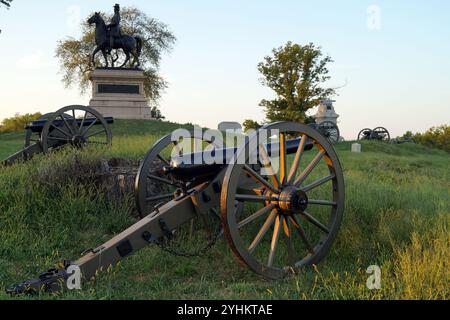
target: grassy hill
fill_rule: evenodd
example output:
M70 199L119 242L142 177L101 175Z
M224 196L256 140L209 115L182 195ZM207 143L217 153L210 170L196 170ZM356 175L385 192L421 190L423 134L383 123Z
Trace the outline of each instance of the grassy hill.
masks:
M450 295L448 286L450 247L450 170L448 153L411 144L390 145L373 142L363 142L363 154L350 153L350 141L336 146L343 166L346 185L346 208L343 222L338 238L329 254L320 265L281 281L265 281L239 265L222 239L205 257L189 258L174 257L156 247L149 247L132 256L101 275L81 291L31 298L98 299L220 299L388 299L449 299ZM149 121L118 121L113 125L114 143L113 148L86 152L69 150L55 154L37 156L30 162L0 169L0 288L36 276L38 272L51 268L61 258L76 258L84 249L98 245L133 223L128 202L112 204L102 200L102 191L95 187L81 186L73 180L56 177L76 159L87 162L94 159L120 156L140 160L155 140L181 125L172 123ZM23 133L0 134L0 159L19 149L23 143ZM382 289L373 291L366 289L367 266L378 264L382 271ZM0 291L0 299L9 299L7 295Z

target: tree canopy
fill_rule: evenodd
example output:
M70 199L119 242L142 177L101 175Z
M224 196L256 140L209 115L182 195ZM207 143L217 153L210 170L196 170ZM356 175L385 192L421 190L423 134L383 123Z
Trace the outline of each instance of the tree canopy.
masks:
M329 72L327 65L334 61L328 56L323 56L321 48L316 46L312 43L305 45L295 44L289 41L286 45L272 50L272 54L264 58L263 62L258 64L258 69L263 77L261 80L262 84L272 89L276 93L276 98L272 100L262 100L260 104L264 109L266 113L267 122L282 121L308 122L308 118L306 112L310 109L318 105L322 99L328 98L335 94L335 89L326 87L324 83L330 79Z
M145 77L144 88L145 93L151 104L156 105L159 98L163 90L167 87L167 83L159 74L159 70L162 54L170 51L176 40L175 36L170 32L167 25L149 16L135 7L125 7L121 9L121 25L122 33L141 37L144 41L141 57L141 68L143 69ZM82 30L82 34L79 39L69 38L59 41L56 50L56 56L59 60L60 66L60 70L63 76L63 81L67 88L77 84L82 94L90 87L89 75L94 69L90 62L90 56L95 48L95 28L83 22L81 26ZM111 19L112 14L101 13L101 14L106 23ZM123 53L119 50L112 54L120 59ZM97 65L102 59L99 54ZM93 12L85 21L94 14Z

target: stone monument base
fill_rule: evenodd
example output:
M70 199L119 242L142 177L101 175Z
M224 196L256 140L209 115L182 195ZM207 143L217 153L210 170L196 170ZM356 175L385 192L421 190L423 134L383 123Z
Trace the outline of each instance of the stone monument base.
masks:
M96 68L90 75L90 79L92 84L92 98L90 101L89 106L96 110L105 116L111 116L117 119L152 119L150 109L148 105L148 101L144 94L144 74L142 70L134 69L100 68Z

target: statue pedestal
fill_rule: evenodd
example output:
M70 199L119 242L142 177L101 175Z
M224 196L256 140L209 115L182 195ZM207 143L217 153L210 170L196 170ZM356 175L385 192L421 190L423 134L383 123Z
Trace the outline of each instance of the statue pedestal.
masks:
M144 74L142 70L130 69L96 68L90 75L90 80L92 84L92 98L90 101L89 106L93 108L105 116L111 116L117 119L152 119L151 114L147 99L144 94Z

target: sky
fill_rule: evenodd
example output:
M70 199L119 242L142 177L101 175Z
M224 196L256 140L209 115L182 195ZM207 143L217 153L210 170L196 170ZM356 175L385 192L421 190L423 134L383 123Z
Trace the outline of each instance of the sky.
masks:
M264 120L264 112L258 105L261 100L273 97L272 91L261 84L257 64L275 48L283 45L288 41L304 44L313 42L335 61L329 66L331 78L327 85L340 88L334 106L339 115L338 124L342 135L347 139L354 139L361 128L386 127L394 137L407 131L422 132L433 126L450 123L450 2L441 0L421 1L386 0L382 1L348 0L344 1L262 0L222 0L208 1L158 0L134 1L116 0L123 6L133 5L166 24L178 39L171 52L163 56L160 74L170 83L159 103L159 107L168 120L183 123L189 122L213 128L222 121ZM81 24L92 11L111 11L115 1L95 0L44 0L36 1L14 0L10 10L0 9L0 120L18 113L50 112L71 104L89 104L90 94L81 96L77 88L66 89L62 83L55 51L57 42L66 38L79 36Z

